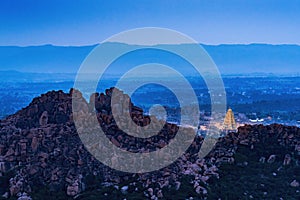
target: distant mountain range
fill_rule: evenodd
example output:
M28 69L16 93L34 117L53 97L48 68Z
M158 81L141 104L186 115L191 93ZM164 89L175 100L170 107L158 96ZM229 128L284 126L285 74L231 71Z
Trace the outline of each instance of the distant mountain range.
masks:
M242 44L228 44L224 45L202 45L216 63L219 69L222 74L237 74L258 73L289 74L298 75L300 72L300 46L296 45L279 45L257 44L242 45ZM73 46L60 46L45 45L41 46L30 46L26 47L10 46L0 46L0 68L2 71L13 70L23 72L50 73L76 73L84 59L96 45L75 47ZM173 60L172 56L162 55L158 58L155 58L155 61L166 60ZM146 62L150 60L147 56L143 57L143 54L139 54L139 59ZM119 45L126 48L127 44L115 43L107 44L115 47ZM135 65L134 59L137 57L132 56L126 61ZM177 48L187 48L189 44L179 44Z

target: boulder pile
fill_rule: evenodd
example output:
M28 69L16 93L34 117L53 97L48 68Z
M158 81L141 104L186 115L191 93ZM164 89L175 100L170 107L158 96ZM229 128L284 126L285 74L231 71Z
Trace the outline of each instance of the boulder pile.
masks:
M75 197L84 192L90 186L92 178L101 177L101 184L118 188L124 194L128 193L128 186L122 184L131 180L135 180L131 185L142 185L144 196L154 200L164 198L164 188L171 188L178 190L182 187L181 178L187 175L193 178L191 184L197 194L202 197L208 194L207 188L208 180L212 177L218 178L218 166L223 163L235 163L234 154L239 145L245 145L255 149L255 142L275 137L279 145L287 145L293 148L296 154L300 156L300 129L295 127L286 127L281 125L261 126L252 126L248 125L239 128L237 133L230 133L219 139L213 150L204 158L199 158L198 154L203 140L203 136L196 136L187 151L172 164L160 170L154 172L133 174L119 171L110 168L100 162L91 155L81 141L73 120L75 112L80 118L80 112L72 111L72 95L82 111L83 123L88 123L93 120L92 116L96 115L99 124L109 140L116 146L127 151L138 153L151 152L165 147L176 135L179 128L177 125L168 123L151 116L144 115L143 110L133 105L129 97L116 88L111 88L102 93L92 94L88 103L79 91L72 88L68 94L61 91L52 91L33 99L29 106L10 116L0 122L0 176L8 177L8 181L0 184L6 187L1 187L0 192L6 197L15 196L23 199L27 198L41 187L46 187L50 192L63 191L67 196ZM140 129L149 125L162 127L157 135L146 138L138 138L128 134L118 127L128 123L126 118L118 118L112 112L121 113L126 112L137 126L136 133L141 133ZM288 153L282 161L283 165L288 165L293 161ZM278 157L271 155L266 155L266 162L271 163ZM117 102L111 103L112 94L116 95ZM110 161L118 163L118 158L109 157ZM297 186L296 182L292 182L293 187Z

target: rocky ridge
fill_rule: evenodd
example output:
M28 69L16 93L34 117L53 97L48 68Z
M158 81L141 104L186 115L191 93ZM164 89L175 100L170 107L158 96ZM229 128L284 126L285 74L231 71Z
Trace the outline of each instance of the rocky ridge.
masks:
M223 163L236 164L235 153L241 145L255 150L256 144L262 141L275 138L276 144L289 147L292 153L281 158L283 165L288 165L292 162L299 162L300 148L300 129L295 127L286 127L281 125L261 126L248 126L240 127L237 133L230 133L224 137L220 138L214 149L203 160L197 156L203 140L201 136L196 137L187 152L174 163L158 171L147 173L130 174L114 170L104 165L97 160L86 150L77 133L73 122L72 103L72 95L76 95L81 107L88 112L96 112L98 121L113 144L128 151L139 152L154 151L165 146L176 134L178 127L173 124L165 123L158 135L147 139L136 139L119 130L112 115L111 100L112 91L116 88L111 88L102 93L96 93L91 96L89 103L82 98L81 92L71 89L68 94L61 91L51 91L33 100L29 106L10 116L0 122L0 177L0 191L5 199L17 196L21 199L30 199L28 195L33 195L44 187L51 194L60 192L70 197L78 198L87 191L100 189L94 187L94 180L99 180L99 187L112 187L124 194L133 193L140 193L144 198L155 199L163 199L168 195L168 191L174 190L175 193L184 187L182 179L189 176L187 183L193 188L191 193L186 195L196 198L206 198L209 186L209 181L212 177L218 179L219 175L218 168ZM136 124L144 126L154 119L144 115L142 110L131 103L127 95L118 90L123 97L121 102L130 103L130 115ZM276 155L261 155L261 162L271 162L277 159ZM296 187L299 180L295 180L290 184ZM109 193L103 193L104 198Z
M210 175L216 175L217 168L212 164L207 164L202 160L196 158L203 138L197 137L187 152L173 164L161 170L152 173L132 174L120 172L109 168L98 161L85 149L79 138L72 120L72 95L77 95L77 99L82 103L81 108L92 112L96 111L99 122L104 129L107 136L115 145L133 152L153 151L158 148L163 148L176 134L178 127L173 124L166 123L158 135L150 138L137 140L131 136L127 135L118 129L112 116L110 104L111 95L114 87L101 94L96 93L92 95L89 103L84 100L80 92L71 89L68 94L61 91L52 91L34 99L29 106L0 122L0 168L1 176L8 177L8 182L2 181L4 197L22 196L35 193L41 186L52 192L62 191L69 196L77 196L88 188L91 177L101 177L102 184L119 186L124 180L137 180L149 198L163 198L162 188L172 188L180 189L179 179L184 173L197 177L195 184L195 191L201 195L206 193L206 189L198 184L201 182L205 184ZM132 119L141 126L147 125L151 117L143 115L143 110L130 103L130 111ZM124 99L128 101L127 95Z

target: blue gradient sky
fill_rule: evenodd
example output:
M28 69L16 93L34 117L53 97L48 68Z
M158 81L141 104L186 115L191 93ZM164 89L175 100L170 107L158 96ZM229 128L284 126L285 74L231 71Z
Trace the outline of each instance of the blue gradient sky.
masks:
M213 0L201 1L191 0L187 1L183 0L143 0L131 1L127 0L113 1L55 0L47 1L23 0L25 1L9 0L2 0L0 3L0 46L9 45L17 45L21 46L46 44L61 45L86 45L98 43L105 39L111 35L128 29L149 26L156 26L174 29L189 35L201 43L210 44L233 43L241 43L300 44L300 1L294 0L287 1L269 0L252 0L250 1L238 0L217 1Z

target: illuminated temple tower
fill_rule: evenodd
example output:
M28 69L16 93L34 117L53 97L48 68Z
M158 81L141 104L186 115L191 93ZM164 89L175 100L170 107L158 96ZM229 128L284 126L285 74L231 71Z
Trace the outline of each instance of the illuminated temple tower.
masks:
M224 121L224 130L227 131L236 131L236 129L237 129L235 120L233 111L231 111L233 110L229 108L226 114Z

